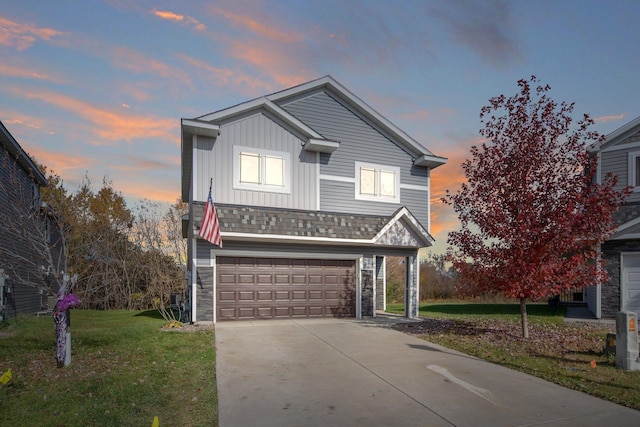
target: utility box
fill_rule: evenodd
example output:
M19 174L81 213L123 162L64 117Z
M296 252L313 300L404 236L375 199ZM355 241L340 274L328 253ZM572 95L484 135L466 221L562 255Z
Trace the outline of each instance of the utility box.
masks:
M623 312L618 312L616 318L616 354L615 359L616 363L616 367L629 371L635 371L640 370L640 364L638 348L638 330L637 315L635 312L625 311Z

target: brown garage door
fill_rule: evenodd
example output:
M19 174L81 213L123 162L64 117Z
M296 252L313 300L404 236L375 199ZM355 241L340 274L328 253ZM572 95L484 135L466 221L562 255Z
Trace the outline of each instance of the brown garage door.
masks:
M216 284L217 320L288 318L299 317L355 317L355 260L280 259L272 258L216 257Z

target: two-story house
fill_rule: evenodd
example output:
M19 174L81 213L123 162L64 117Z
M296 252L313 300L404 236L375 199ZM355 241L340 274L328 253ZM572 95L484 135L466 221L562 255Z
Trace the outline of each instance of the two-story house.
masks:
M608 135L602 145L593 151L599 157L598 172L598 179L610 172L618 176L618 190L628 186L632 187L633 192L615 215L618 228L608 241L601 246L601 252L609 277L609 281L586 289L587 305L597 318L614 318L618 311L634 311L640 315L640 116Z
M0 320L21 313L35 313L43 309L43 303L51 286L42 280L42 265L33 261L41 258L41 254L35 254L32 237L40 231L25 226L24 218L36 216L39 224L47 225L50 218L49 212L43 212L40 200L40 188L47 185L47 180L4 125L0 121L0 210L0 303Z
M406 315L413 318L418 314L419 249L430 246L434 241L430 233L430 171L445 163L445 158L436 156L331 77L327 76L313 81L192 119L182 119L182 200L189 203L189 214L182 231L188 239L189 294L192 321L333 316L374 316L385 304L385 256L404 256L406 265ZM211 182L224 248L218 247L201 238L198 233Z

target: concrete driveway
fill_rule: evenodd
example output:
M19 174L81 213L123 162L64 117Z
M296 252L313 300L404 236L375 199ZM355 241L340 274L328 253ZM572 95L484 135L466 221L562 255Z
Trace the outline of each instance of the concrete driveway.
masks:
M335 319L226 322L217 323L215 328L219 419L220 427L249 426L596 426L640 426L640 412L557 386L545 381L464 355L390 329L387 318L363 321Z

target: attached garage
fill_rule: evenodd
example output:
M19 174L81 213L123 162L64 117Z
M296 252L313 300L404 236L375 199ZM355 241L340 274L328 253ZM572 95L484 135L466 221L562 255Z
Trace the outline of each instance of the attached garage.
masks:
M219 256L215 260L216 270L216 316L218 320L268 319L281 318L340 317L354 317L356 313L356 260L295 259L279 258L226 257Z

